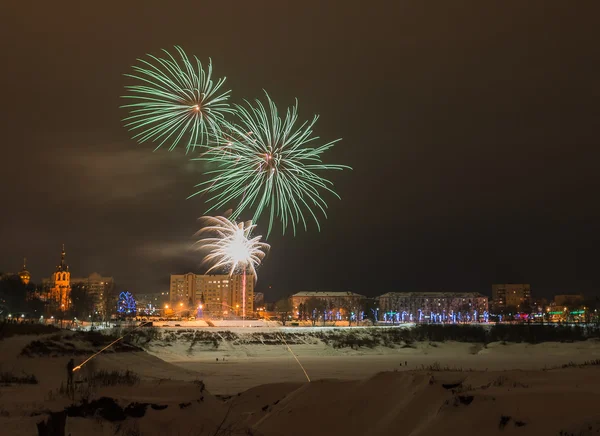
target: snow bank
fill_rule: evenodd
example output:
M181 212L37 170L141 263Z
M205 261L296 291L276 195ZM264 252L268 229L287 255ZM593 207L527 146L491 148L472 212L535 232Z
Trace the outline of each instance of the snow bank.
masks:
M76 374L77 390L74 401L60 394L58 387L66 380L65 367L68 356L26 358L18 355L35 337L13 337L0 342L2 354L0 370L33 374L40 381L38 385L11 385L1 387L0 426L7 435L36 434L36 424L46 420L51 412L58 413L74 403L80 417L66 417L66 434L105 435L213 434L310 435L444 435L458 433L468 436L490 433L565 434L591 434L600 431L600 413L596 410L600 397L600 368L595 361L588 366L546 370L508 370L525 362L539 366L556 362L565 363L598 355L598 344L594 341L572 344L491 344L486 348L464 343L417 344L412 348L398 348L389 354L373 351L363 354L356 350L337 350L330 356L310 352L324 345L301 337L291 347L313 379L309 384L289 352L270 354L271 350L282 350L283 346L255 343L253 335L243 339L220 331L230 349L212 352L187 353L184 339L162 347L182 361L176 366L141 351L102 354ZM140 375L141 382L134 386L118 385L85 389L84 372L91 368L108 371L129 369ZM108 398L98 402L116 405L117 411L128 410L128 417L110 421L111 413L92 410L87 416L80 407L84 398L90 401ZM497 363L504 371L468 369ZM229 391L232 397L223 400L214 394ZM185 362L196 366L197 371L181 369ZM235 348L245 348L245 356L235 354ZM443 370L447 367L460 367L460 371ZM420 369L419 362L433 363ZM222 360L227 351L234 355Z

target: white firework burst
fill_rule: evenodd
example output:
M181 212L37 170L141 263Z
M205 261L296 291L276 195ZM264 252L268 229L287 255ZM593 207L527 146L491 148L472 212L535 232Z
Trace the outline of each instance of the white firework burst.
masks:
M197 242L201 248L208 251L203 261L204 264L211 265L207 272L222 268L228 270L230 275L237 271L244 274L247 272L253 275L256 281L256 267L260 265L270 247L267 243L261 242L262 236L250 236L256 226L250 221L237 223L224 217L202 217L201 219L205 224L197 234L201 239Z

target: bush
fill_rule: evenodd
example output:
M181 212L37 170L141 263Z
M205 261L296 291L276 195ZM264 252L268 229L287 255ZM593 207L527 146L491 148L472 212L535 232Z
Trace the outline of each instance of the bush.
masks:
M91 386L108 386L123 385L132 386L138 384L140 380L139 375L134 372L128 370L124 371L109 371L102 370L92 374L91 378L88 381Z
M513 324L505 325L498 324L491 327L487 338L487 342L522 342L534 344L544 342L564 342L583 341L588 339L600 337L600 330L594 326L582 327L578 326L558 325L541 325L521 324L515 325Z
M37 340L33 341L23 348L20 354L22 356L28 357L45 356L51 356L53 357L67 355L78 355L89 354L89 350L75 348L73 343L62 343L48 339L43 341Z
M398 328L391 328L368 330L371 336L379 339L382 346L391 347L396 345L409 344L414 341L425 342L438 342L451 341L486 344L492 342L514 342L518 343L522 342L534 344L544 342L565 342L582 341L594 338L600 338L600 329L595 326L582 327L578 326L567 326L520 324L499 324L490 326L482 325L451 325L419 324L410 329Z
M149 343L154 340L160 340L162 337L161 331L155 327L144 327L146 328L128 329L117 329L113 330L112 335L118 337L125 336L123 340L125 343L134 344L140 344L145 345Z
M33 375L29 375L25 374L21 376L16 376L13 374L8 372L0 373L0 384L37 384L38 382L37 378Z
M60 331L57 327L50 325L39 324L9 323L3 322L5 323L0 323L0 340L6 338L17 335L36 335L49 334L54 333Z

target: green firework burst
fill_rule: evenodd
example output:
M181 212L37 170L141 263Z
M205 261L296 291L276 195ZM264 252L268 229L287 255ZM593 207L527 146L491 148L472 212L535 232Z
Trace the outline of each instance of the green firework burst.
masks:
M147 54L149 60L138 59L142 66L133 66L134 73L125 75L134 79L140 84L125 86L130 94L122 97L134 101L121 107L129 109L130 115L123 120L130 131L136 132L133 138L141 143L147 141L158 142L156 149L169 142L171 151L182 141L186 143L186 150L201 144L208 144L211 139L221 137L226 114L232 113L228 100L230 91L221 91L225 78L218 79L215 84L212 79L212 63L210 59L206 72L196 56L191 61L180 47L175 46L180 58L180 63L167 51L163 50L167 57L161 58Z
M298 116L298 103L286 110L285 118L280 117L275 104L267 93L268 110L259 99L254 106L246 100L247 107L235 105L235 112L240 120L234 124L229 124L218 146L205 147L206 151L199 159L216 164L216 169L206 172L210 179L196 186L200 190L194 195L205 194L211 207L208 212L235 205L230 219L236 219L244 210L254 209L253 222L257 222L262 214L267 212L269 216L268 236L271 232L276 217L281 221L283 233L290 224L295 235L297 225L301 223L307 229L307 217L312 218L320 229L316 211L320 211L326 217L327 204L321 196L322 190L339 197L333 189L333 182L316 174L325 170L340 170L351 167L323 163L320 155L334 146L338 139L319 146L311 146L312 142L319 139L311 132L319 116L296 127Z

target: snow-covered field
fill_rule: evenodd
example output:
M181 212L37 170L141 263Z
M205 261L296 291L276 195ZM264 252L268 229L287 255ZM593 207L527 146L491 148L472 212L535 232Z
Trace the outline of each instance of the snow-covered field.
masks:
M600 432L600 360L600 344L594 340L570 343L515 344L421 343L377 347L335 348L347 334L362 339L359 330L331 330L330 334L316 335L309 329L284 335L291 349L305 368L311 379L309 384L287 347L278 342L277 334L288 330L211 329L222 338L216 342L207 329L188 331L165 327L159 337L143 345L149 351L107 352L98 356L76 373L76 390L74 401L60 392L60 385L65 383L68 353L26 357L20 353L34 341L51 341L83 351L74 358L80 364L91 352L89 344L68 333L38 337L16 336L0 341L0 373L35 375L39 384L27 385L10 383L0 387L0 434L36 435L36 424L47 420L50 412L60 412L74 403L77 410L69 409L65 434L94 436L99 435L299 435L401 435L496 434L591 435ZM134 385L87 386L86 378L93 371L133 370L141 379ZM93 400L113 401L119 413L141 407L144 413L127 415L117 419ZM82 418L80 404L97 404ZM215 394L234 395L228 399L219 399Z
M389 347L334 348L331 340L327 343L311 335L316 329L296 328L268 329L249 332L245 329L211 330L221 338L217 347L209 341L194 343L193 332L182 332L170 336L178 339L168 341L162 340L152 341L143 347L151 354L162 360L187 370L200 373L209 390L214 393L231 395L264 383L299 382L306 381L306 377L291 352L297 357L311 379L340 379L344 380L361 379L385 371L407 371L439 366L445 369L488 371L519 370L538 370L563 366L571 362L577 364L600 359L600 342L593 340L570 343L546 343L538 344L492 343L487 345L455 342L433 343L419 343ZM353 328L348 330L330 329L332 336L351 334L360 336L360 329ZM278 331L293 333L292 339L287 334L289 348L278 340ZM226 333L236 333L234 338ZM320 327L316 332L325 333Z

